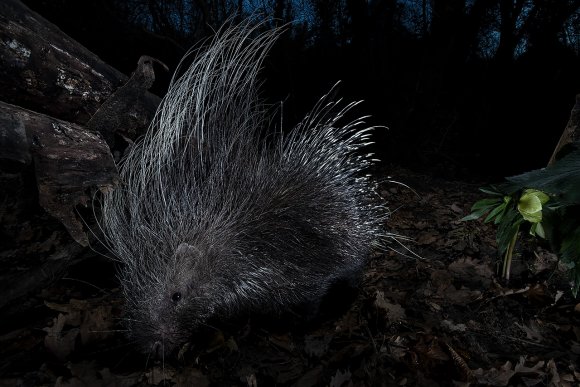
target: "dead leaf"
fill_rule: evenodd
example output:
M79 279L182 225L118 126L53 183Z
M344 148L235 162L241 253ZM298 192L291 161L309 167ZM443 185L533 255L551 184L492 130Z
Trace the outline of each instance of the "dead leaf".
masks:
M426 301L426 303L433 311L440 312L442 310L442 306L437 303L430 301Z
M350 370L346 369L343 373L341 370L337 370L335 374L331 379L329 386L332 387L343 387L352 386L352 382L351 378L352 376Z
M580 326L573 326L572 329L573 333L574 332L576 339L580 341Z
M441 320L441 325L449 331L452 332L464 332L468 329L467 328L465 324L456 324L449 320L443 320L442 322Z
M537 374L542 376L546 373L540 370L544 367L545 363L544 361L538 361L534 366L530 367L525 366L526 358L523 356L521 356L519 361L514 368L514 371L517 373Z
M480 368L473 371L473 374L478 382L478 383L483 384L494 386L507 386L510 379L515 375L515 371L512 368L512 363L508 361L498 369L492 368L488 370L484 370Z
M295 346L295 345L290 336L286 334L282 334L278 335L273 334L269 336L269 341L277 347L284 350L285 351L290 353L294 350Z
M554 299L550 293L550 292L545 284L535 284L522 294L526 297L531 301L543 305L547 306L549 305L553 305Z
M441 346L438 338L431 335L422 336L420 342L416 344L413 349L425 359L439 361L437 362L446 361L450 359L445 350Z
M437 241L440 237L439 233L432 231L427 231L419 234L418 238L417 236L416 244L420 246L426 245L430 245Z
M404 321L406 318L405 310L398 304L394 304L386 300L384 296L384 292L380 291L376 291L376 298L374 303L376 307L385 311L388 319L392 323Z
M320 385L323 375L323 366L317 366L317 367L309 371L305 374L296 382L295 387L312 387Z
M104 340L111 335L114 324L112 320L112 306L108 305L97 305L103 301L99 300L95 301L70 299L69 304L60 304L45 302L45 305L51 309L61 312L58 317L53 320L53 326L44 329L47 333L45 340L45 346L61 360L70 354L75 348L77 337L80 337L81 344L85 345L92 342ZM63 331L64 326L70 327Z
M440 289L444 289L448 287L452 282L452 277L449 272L450 271L444 270L434 270L431 274L430 278L431 278L432 283L433 287Z
M51 309L62 313L66 315L67 324L75 326L79 326L81 322L81 312L85 310L89 302L81 300L71 299L68 304L60 304L48 302L45 302L45 305Z
M123 387L130 387L135 385L141 378L141 373L137 372L125 375L125 374L112 374L108 368L103 369L98 371L96 380L96 384L100 386ZM197 386L204 387L208 385L201 384L194 384Z
M493 289L496 294L497 294L494 298L504 297L514 295L525 293L531 288L528 286L525 287L520 289L512 289L506 288L499 286L498 286Z
M211 353L223 348L227 345L226 343L226 339L223 332L218 330L213 332L213 333L206 349L206 353Z
M459 206L455 203L453 203L450 207L452 211L459 214L463 214L464 212L464 210Z
M304 349L306 353L310 356L317 357L322 357L328 350L328 346L331 341L333 337L329 333L321 336L310 335L305 337L305 344Z
M67 364L71 377L66 379L61 377L56 380L55 387L75 387L79 386L88 387L100 387L104 386L119 387L128 387L136 385L141 379L142 374L138 372L120 375L114 374L107 368L99 369L95 361L86 361L84 362Z
M76 340L79 335L80 331L78 328L71 328L65 331L62 330L67 323L68 319L67 315L61 313L57 317L53 319L53 325L42 329L47 333L44 340L45 347L60 360L64 360L68 355L74 351Z
M534 251L534 256L535 258L531 264L533 268L534 273L538 273L545 270L553 270L558 261L557 255L547 251L541 250L537 250L539 251Z
M563 385L563 381L561 378L556 365L553 359L550 359L547 364L547 368L549 373L551 377L549 384L549 386L554 386L554 387Z
M527 339L538 342L540 342L544 340L544 338L541 332L541 328L537 321L533 320L529 320L529 326L524 325L517 323L515 323L515 325L521 328L526 334Z
M397 336L389 340L388 350L391 357L397 360L403 359L409 352L408 344L404 338L400 336Z
M161 383L165 383L173 381L173 379L176 373L174 369L170 367L167 364L162 367L157 366L147 369L149 370L143 374L147 380L149 384L158 385Z
M419 230L422 230L428 227L429 226L428 222L424 221L419 221L414 224L415 228Z
M474 283L481 284L486 287L490 285L492 278L494 274L492 269L487 264L467 256L467 257L452 262L448 267L449 271L457 278L467 283Z
M477 290L471 290L463 287L457 290L452 284L445 291L443 295L448 302L452 304L459 305L463 305L468 304L480 298L482 294Z
M251 374L246 376L246 383L248 387L258 387L257 379L254 372Z
M92 309L87 309L83 315L82 313L82 320L80 328L81 341L84 346L89 343L103 340L110 336L114 323L111 318L112 316L112 306L108 305L102 305Z

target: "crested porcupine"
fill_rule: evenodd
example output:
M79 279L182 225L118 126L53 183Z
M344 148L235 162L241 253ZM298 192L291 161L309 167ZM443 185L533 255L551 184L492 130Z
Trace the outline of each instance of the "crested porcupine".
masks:
M264 108L257 99L257 75L265 54L279 35L278 30L259 33L246 25L221 29L211 43L171 85L146 135L132 147L120 168L121 186L103 197L101 225L108 247L121 263L119 277L126 302L127 326L131 336L147 351L169 352L185 342L192 332L210 318L230 316L239 311L263 310L281 311L295 305L319 300L333 282L360 270L371 250L385 235L382 225L387 211L376 201L372 180L362 173L372 162L370 155L359 153L369 142L371 128L365 128L361 118L339 126L338 122L356 103L344 105L322 98L311 113L289 133L264 136L261 129L268 123Z

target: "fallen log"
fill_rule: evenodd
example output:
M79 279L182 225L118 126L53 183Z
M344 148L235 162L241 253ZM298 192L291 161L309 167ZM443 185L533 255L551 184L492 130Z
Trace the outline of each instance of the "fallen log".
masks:
M0 200L3 204L0 214L0 280L2 284L0 306L4 310L11 304L16 313L22 306L14 301L32 293L58 278L73 264L87 258L89 239L84 226L85 220L95 228L90 209L81 220L76 209L92 205L92 196L97 190L105 191L117 184L118 175L111 151L103 139L114 141L115 137L125 138L129 142L142 133L153 116L161 99L148 91L155 78L152 65L159 61L143 56L130 78L103 62L95 55L17 0L2 0L0 4L0 184L5 187L0 192ZM115 152L121 155L125 144L121 144Z
M97 189L104 191L113 187L117 181L117 170L108 146L98 134L90 131L79 125L57 119L12 105L0 102L0 118L3 128L0 138L0 158L23 163L33 162L38 190L38 201L47 212L59 220L78 243L84 246L88 245L88 238L75 211L76 206L89 204L91 190Z
M33 11L17 0L1 0L0 5L0 100L74 123L85 124L107 98L119 87L127 81L128 77L104 62L98 57L41 16Z

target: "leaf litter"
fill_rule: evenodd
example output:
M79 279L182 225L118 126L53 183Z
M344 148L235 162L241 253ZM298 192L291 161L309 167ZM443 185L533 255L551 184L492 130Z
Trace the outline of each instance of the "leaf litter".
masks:
M382 185L380 193L394 211L388 223L389 231L411 240L391 244L392 249L374 255L364 272L359 289L343 289L330 294L317 317L306 318L298 312L280 316L241 316L233 321L218 322L210 333L196 338L175 357L159 362L139 353L123 335L119 289L111 288L103 295L82 283L94 281L89 270L77 269L80 281L59 281L36 297L45 302L22 321L21 327L0 335L0 386L144 386L148 385L227 386L402 386L580 386L580 303L572 297L565 267L543 246L533 244L524 238L517 247L511 283L502 282L497 273L501 259L496 252L495 230L488 223L460 221L480 197L479 184L444 181L393 168L389 175L412 188L417 194L400 185Z

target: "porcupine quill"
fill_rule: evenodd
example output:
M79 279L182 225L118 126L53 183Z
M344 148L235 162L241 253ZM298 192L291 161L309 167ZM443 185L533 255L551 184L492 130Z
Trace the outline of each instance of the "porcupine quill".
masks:
M369 254L386 235L383 226L387 210L376 200L375 185L364 172L372 163L371 155L360 152L370 141L371 128L365 127L362 118L343 125L337 124L356 103L341 104L323 96L308 116L287 135L261 136L267 117L257 97L257 76L265 55L279 34L279 30L258 33L246 24L220 30L207 49L199 55L178 79L174 79L145 136L133 146L120 167L121 186L104 196L101 223L107 246L120 262L119 276L126 304L126 323L130 336L141 344L143 350L168 353L187 341L192 332L212 318L226 318L240 311L283 311L295 305L318 302L334 281L360 272Z

